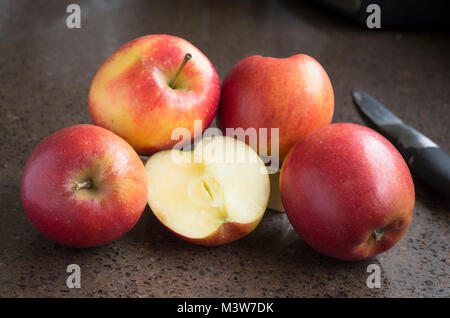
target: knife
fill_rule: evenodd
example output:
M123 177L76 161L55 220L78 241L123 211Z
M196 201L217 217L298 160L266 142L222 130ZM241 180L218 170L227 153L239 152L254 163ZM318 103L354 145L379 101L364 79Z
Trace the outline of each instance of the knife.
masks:
M354 90L352 93L353 100L356 105L361 111L365 115L375 124L382 134L392 142L403 156L412 173L422 179L426 184L445 197L450 199L450 156L435 143L427 137L415 129L407 125L378 101L368 94L360 90Z

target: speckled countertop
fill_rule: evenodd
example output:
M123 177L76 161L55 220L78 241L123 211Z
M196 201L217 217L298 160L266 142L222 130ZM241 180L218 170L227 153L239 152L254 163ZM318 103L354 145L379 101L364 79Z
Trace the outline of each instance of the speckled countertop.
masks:
M56 245L39 234L27 220L20 203L20 178L26 159L40 140L63 127L79 123L90 123L87 105L88 88L98 67L120 45L138 36L155 33L166 33L183 37L197 46L210 58L222 79L230 68L242 58L252 54L285 57L300 52L312 55L325 67L333 83L336 103L334 122L364 123L351 101L350 92L355 87L368 91L386 104L407 123L421 131L450 152L450 35L436 31L417 32L391 29L374 32L346 23L310 6L291 2L169 1L76 1L82 8L82 29L66 29L66 6L73 1L11 1L2 1L0 13L0 216L0 296L72 296L163 297L167 296L268 297L338 297L353 296L374 297L415 296L450 297L449 262L450 206L416 179L416 203L414 220L407 234L398 245L386 253L373 259L355 263L340 262L317 254L291 231L285 215L268 211L259 227L250 235L232 244L214 248L196 246L175 237L160 224L147 208L137 226L120 240L100 248L74 249ZM382 286L379 290L366 288L367 266L373 262L381 267ZM82 289L66 288L66 266L80 264Z

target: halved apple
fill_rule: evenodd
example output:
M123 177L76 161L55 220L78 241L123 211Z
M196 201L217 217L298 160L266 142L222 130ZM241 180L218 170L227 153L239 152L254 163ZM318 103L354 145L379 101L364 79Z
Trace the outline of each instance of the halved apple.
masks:
M152 156L145 165L149 183L148 203L155 216L170 230L180 237L197 244L209 246L221 245L238 239L248 234L254 230L262 218L267 207L270 191L270 183L266 168L263 162L256 152L243 142L229 137L217 136L211 136L200 141L192 152L185 152L178 150L168 150L159 152Z

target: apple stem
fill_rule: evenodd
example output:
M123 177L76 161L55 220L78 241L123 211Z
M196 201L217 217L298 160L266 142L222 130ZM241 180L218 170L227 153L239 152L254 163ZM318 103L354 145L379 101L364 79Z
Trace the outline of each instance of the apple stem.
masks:
M72 182L71 185L71 189L75 191L75 192L81 189L90 189L92 186L92 181L88 180L80 183L76 181Z
M186 54L173 79L169 84L169 86L173 89L175 89L175 86L178 79L179 75L186 64L192 57L193 56L189 53L186 53Z
M381 229L377 229L372 232L372 235L376 242L380 241L384 234L384 233Z

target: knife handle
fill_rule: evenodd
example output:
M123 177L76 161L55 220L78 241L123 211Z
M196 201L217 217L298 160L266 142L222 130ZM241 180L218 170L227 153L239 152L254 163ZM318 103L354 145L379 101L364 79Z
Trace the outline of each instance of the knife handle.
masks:
M436 191L448 198L450 198L450 156L439 147L428 147L424 148L409 148L407 151L407 162L413 174L418 176L426 183Z

